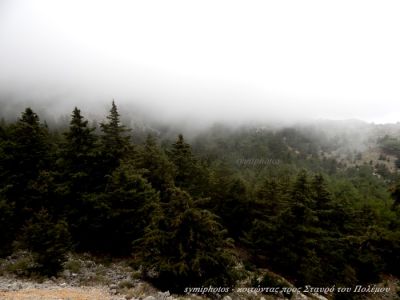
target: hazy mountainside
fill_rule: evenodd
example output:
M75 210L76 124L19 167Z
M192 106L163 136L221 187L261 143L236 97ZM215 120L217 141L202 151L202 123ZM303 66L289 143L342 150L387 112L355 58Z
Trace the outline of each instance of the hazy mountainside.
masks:
M194 149L200 153L221 158L231 158L231 160L244 158L277 161L290 163L296 161L301 165L308 165L312 168L312 163L316 161L317 167L326 169L329 164L335 169L342 170L367 164L373 167L374 171L379 174L383 172L397 174L396 161L400 154L395 145L388 146L383 143L397 143L393 137L400 136L400 125L376 125L358 121L320 121L312 124L297 124L290 127L279 128L270 126L244 127L235 130L223 125L213 127L207 131L196 136L193 140Z
M278 274L295 287L321 286L352 287L380 282L388 275L400 276L400 179L398 173L400 144L396 126L373 125L357 121L321 121L290 126L265 125L231 126L219 124L206 129L185 128L188 136L180 134L178 124L166 125L131 121L125 124L114 101L109 112L99 124L86 119L77 107L72 111L68 126L46 124L32 109L27 108L15 122L2 121L0 129L0 255L4 257L24 251L29 253L29 263L24 264L22 276L42 275L51 276L61 272L68 252L87 252L102 256L126 257L134 267L141 270L141 278L164 290L182 294L186 287L216 286L234 287L244 283L251 287L263 286L282 288L286 285L273 274ZM337 299L355 298L360 295L335 291L328 294Z

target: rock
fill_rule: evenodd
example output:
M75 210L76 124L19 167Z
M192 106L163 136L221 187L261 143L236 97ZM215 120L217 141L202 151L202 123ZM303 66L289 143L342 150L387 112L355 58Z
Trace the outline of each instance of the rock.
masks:
M8 289L13 291L17 291L21 289L22 289L22 284L20 283L14 283L10 285L8 285Z
M115 284L110 284L109 287L111 289L117 289L118 286Z
M111 294L115 294L113 295L117 294L117 290L115 289L111 289L110 293L111 291Z
M153 296L147 296L147 297L142 300L158 300Z
M307 300L308 298L307 296L301 293L297 293L290 299L297 300Z
M62 272L62 276L67 277L65 278L69 278L71 276L71 272L69 270L65 270Z
M167 292L158 292L157 299L160 300L167 300L170 296L170 295L169 291L165 291Z

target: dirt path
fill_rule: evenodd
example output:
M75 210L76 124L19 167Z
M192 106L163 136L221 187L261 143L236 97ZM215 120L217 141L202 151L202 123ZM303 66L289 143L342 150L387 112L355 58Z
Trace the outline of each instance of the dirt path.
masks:
M15 291L0 291L0 299L9 300L62 300L98 300L102 299L107 300L116 299L111 296L105 289L97 288L85 288L65 287L67 288L43 289L34 288L32 289L26 289Z

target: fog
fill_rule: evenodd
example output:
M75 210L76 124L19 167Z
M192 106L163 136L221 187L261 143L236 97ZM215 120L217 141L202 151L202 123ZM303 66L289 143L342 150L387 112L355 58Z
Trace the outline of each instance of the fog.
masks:
M192 1L101 1L1 0L0 5L0 94L1 114L8 116L27 104L56 118L69 113L76 104L89 116L105 115L113 98L125 111L164 122L176 121L200 124L216 122L238 123L259 121L286 122L321 119L358 119L376 123L397 122L400 110L400 45L399 32L400 24L400 3L396 1Z

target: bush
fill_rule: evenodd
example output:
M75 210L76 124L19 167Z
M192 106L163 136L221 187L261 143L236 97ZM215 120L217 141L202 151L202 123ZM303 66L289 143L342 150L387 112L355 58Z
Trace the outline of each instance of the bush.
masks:
M14 253L2 261L0 268L3 272L2 274L12 274L23 277L28 277L33 275L34 271L37 267L37 264L32 253L28 251L23 250L19 250Z
M268 271L263 277L260 283L261 286L265 287L278 288L282 289L283 288L288 288L289 292L286 295L291 298L292 294L291 289L295 288L283 278L273 273Z
M14 230L14 207L13 203L10 203L0 195L0 240L2 241L0 245L0 257L4 257L12 253L12 244L14 236L13 234Z
M25 249L27 249L32 253L35 264L36 264L34 268L39 274L51 276L57 274L62 268L63 263L66 259L66 255L70 245L70 236L66 222L62 220L58 221L53 221L50 217L47 211L43 209L34 216L23 228L23 232L16 246Z

